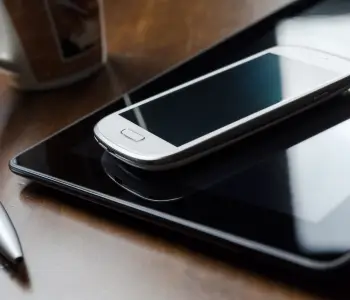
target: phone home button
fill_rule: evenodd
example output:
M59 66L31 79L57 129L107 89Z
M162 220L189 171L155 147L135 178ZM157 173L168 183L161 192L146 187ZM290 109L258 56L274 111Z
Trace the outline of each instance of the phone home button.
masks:
M126 137L136 142L139 142L145 139L145 137L141 135L130 129L125 129L120 132Z

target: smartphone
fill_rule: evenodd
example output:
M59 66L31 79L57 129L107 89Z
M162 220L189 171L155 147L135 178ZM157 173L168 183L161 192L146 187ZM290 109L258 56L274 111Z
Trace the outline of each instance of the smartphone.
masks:
M292 47L274 47L248 58L215 71L109 115L98 122L94 129L95 138L103 148L122 161L136 167L149 170L164 170L181 166L222 148L242 138L332 97L350 88L350 61L329 54L306 48ZM124 95L124 100L127 101L128 95Z

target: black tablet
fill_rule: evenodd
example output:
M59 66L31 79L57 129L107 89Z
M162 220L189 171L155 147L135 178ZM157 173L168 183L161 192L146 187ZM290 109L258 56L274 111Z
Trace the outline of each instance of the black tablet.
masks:
M139 217L226 247L240 246L309 268L321 270L339 267L349 260L350 236L347 231L350 226L350 116L350 95L343 95L244 140L218 153L180 169L160 173L141 171L125 165L106 154L93 138L93 126L104 116L166 89L247 55L273 46L278 42L270 21L230 39L162 77L128 94L128 102L122 97L110 105L90 115L11 160L10 167L14 172L42 183L126 213L134 217Z

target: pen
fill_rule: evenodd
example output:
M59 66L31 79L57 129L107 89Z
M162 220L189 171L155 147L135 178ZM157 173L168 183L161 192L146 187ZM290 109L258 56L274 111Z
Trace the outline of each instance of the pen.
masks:
M7 213L0 201L0 254L6 259L14 264L18 263L23 260L23 255L22 250L19 239L15 229Z

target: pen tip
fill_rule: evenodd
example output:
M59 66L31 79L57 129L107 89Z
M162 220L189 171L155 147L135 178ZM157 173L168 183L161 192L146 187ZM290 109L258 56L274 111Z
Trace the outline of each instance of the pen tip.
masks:
M21 264L24 260L23 256L19 256L19 257L14 258L14 263L17 264Z

